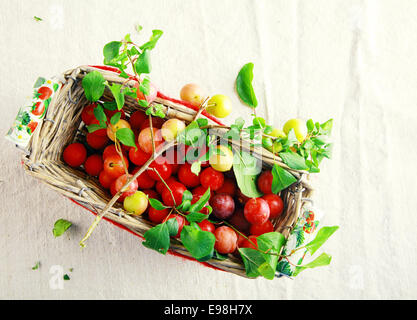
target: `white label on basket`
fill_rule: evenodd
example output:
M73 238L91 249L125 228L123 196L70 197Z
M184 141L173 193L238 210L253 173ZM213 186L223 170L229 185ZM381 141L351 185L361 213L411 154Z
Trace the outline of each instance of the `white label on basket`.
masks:
M34 87L34 91L31 98L28 98L24 106L20 108L16 118L13 124L6 135L6 138L21 148L26 149L30 140L38 125L45 117L48 107L51 102L54 95L59 89L61 87L61 83L55 80L39 77L36 81Z

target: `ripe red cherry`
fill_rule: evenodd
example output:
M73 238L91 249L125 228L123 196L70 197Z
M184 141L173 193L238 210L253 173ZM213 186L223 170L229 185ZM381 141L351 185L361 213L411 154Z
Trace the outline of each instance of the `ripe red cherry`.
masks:
M200 179L199 175L195 175L191 170L191 165L188 163L184 163L186 164L181 165L178 172L178 177L179 181L183 183L186 186L191 188L200 185Z
M101 155L97 154L95 154L90 156L86 159L86 160L84 164L84 168L87 173L92 176L98 176L102 170L103 168L103 161Z
M164 222L168 221L167 220L175 218L177 220L178 224L178 231L177 235L175 235L176 238L180 237L181 232L185 223L185 218L183 216L176 214L172 214L168 216L162 221Z
M124 155L123 159L117 154L115 155L111 155L106 158L105 157L103 168L109 175L110 176L114 178L117 178L125 173L123 162L123 160L128 168L129 163L126 157Z
M270 209L270 219L275 218L281 215L283 211L284 205L282 200L280 196L273 194L268 194L261 197L265 200L266 200Z
M145 153L138 145L137 148L131 147L130 146L129 153L129 157L130 161L136 165L141 166L145 164L150 158L152 154Z
M86 159L87 153L86 149L83 144L79 143L72 143L65 148L63 154L63 158L64 160L69 166L74 167L78 167L82 165L85 161Z
M244 232L248 232L250 227L250 223L247 221L245 217L242 209L237 209L229 219L229 221L234 227L240 231Z
M257 244L257 237L254 235L252 235L247 238L249 239L244 239L244 240L241 245L238 246L241 248L245 248L258 249Z
M257 181L257 184L260 191L265 194L271 194L272 192L271 188L272 186L273 176L271 172L272 171L264 171L259 177Z
M217 218L222 219L227 219L231 217L235 209L235 204L233 199L230 195L224 194L217 194L210 198L210 204L213 209L213 213Z
M201 172L200 177L200 181L201 185L207 188L208 188L209 186L211 191L215 191L222 187L222 186L224 182L224 176L222 172L217 171L210 167L208 167Z
M118 154L117 152L114 144L113 144L106 147L103 152L103 159L106 159L108 156L113 155L118 156ZM122 153L126 156L126 152L122 149Z
M139 189L149 189L153 188L155 184L155 180L151 179L149 175L149 171L144 170L137 178L138 186ZM132 171L132 175L137 174L135 173L141 169L141 167L137 167Z
M163 192L166 188L165 184L160 180L156 182L156 189L158 193L162 195ZM175 178L171 176L166 181L165 179L165 183L169 185L172 182L178 182Z
M121 189L132 176L133 175L128 175L124 174L116 179L112 182L110 187L110 191L112 195L113 196ZM119 202L123 202L124 198L133 194L137 191L138 187L138 185L136 179L135 179L128 185L126 189L119 197L117 201Z
M148 211L148 214L149 220L155 223L162 223L164 220L168 215L170 211L171 210L167 208L162 210L158 210L152 207L150 207Z
M102 186L107 189L109 189L111 185L111 184L115 179L105 171L103 170L102 170L99 175L99 181Z
M86 125L90 125L95 118L96 120L94 113L94 109L96 106L96 104L91 104L84 107L84 108L81 114L81 118L82 120Z
M222 254L226 254L234 252L236 250L238 237L235 231L229 227L225 226L220 226L222 227L217 228L214 233L216 239L215 246L214 246L217 251Z
M261 198L252 198L245 204L244 211L244 215L247 221L252 224L262 224L266 222L269 218L270 214L270 210L267 201Z
M153 137L154 144L155 146L155 150L159 150L158 149L164 142L163 138L162 137L161 130L157 128L153 128L153 131L149 128L144 128L146 129L141 130L138 136L137 140L140 147L145 153L152 153L153 151L152 138Z
M152 117L152 127L155 128L160 129L165 121L165 120L159 117ZM140 128L140 130L142 130L150 127L149 120L147 117L146 121L143 122Z
M147 170L150 178L156 181L160 181L160 177L165 181L170 177L172 172L172 168L170 164L168 164L167 160L163 158L159 158L155 159L149 166ZM154 171L155 169L159 174L159 175Z
M237 187L235 182L232 180L234 179L226 178L224 180L223 186L216 190L216 193L224 193L229 195L233 197L235 196Z
M161 200L160 199L160 195L153 189L142 189L144 190L140 190L148 196L148 198L155 199Z
M104 112L106 115L109 122L110 120L114 114L119 113L121 113L120 119L126 119L126 115L123 109L121 110L112 110L104 109Z
M105 128L101 129L99 129L95 131L91 132L94 133L95 135L104 136L102 137L107 137L107 129ZM98 121L95 117L91 122L91 124L95 124L98 125L100 124L99 119Z
M140 110L136 111L130 116L129 122L133 130L138 129L140 129L143 123L148 120L148 118L144 112Z
M215 225L206 219L202 221L198 223L197 223L202 231L207 231L213 233L214 233L215 229Z
M241 246L246 239L240 234L238 234L237 247L241 247Z
M162 193L162 197L163 203L167 206L174 206L174 202L172 197L173 194L175 201L175 205L177 206L181 204L182 202L183 193L187 190L185 186L183 184L174 181L169 184L168 185L170 189L166 188L164 189ZM172 196L171 194L170 190L172 191Z
M272 222L269 220L262 224L255 224L250 227L250 233L253 235L257 236L261 235L265 233L273 232L274 230L274 228Z
M86 141L89 146L95 149L100 149L104 148L107 144L109 140L107 136L101 136L94 133L96 132L91 132L93 133L87 133L86 137Z
M243 194L239 188L237 191L237 200L238 200L240 204L245 205L250 198Z

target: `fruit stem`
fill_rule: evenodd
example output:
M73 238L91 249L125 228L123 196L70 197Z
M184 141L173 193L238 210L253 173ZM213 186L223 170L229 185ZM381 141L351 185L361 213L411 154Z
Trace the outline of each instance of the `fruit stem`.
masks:
M156 151L154 138L153 131L152 117L149 113L149 120L150 128L151 138L152 146L153 154L155 154L155 149Z
M126 175L130 174L128 173L127 164L125 162L125 158L121 150L121 148L120 144L115 135L115 147L116 151L119 155L121 158L124 170Z
M152 170L157 174L161 181L169 191L171 195L172 199L174 203L175 208L176 206L176 204L174 196L172 191L169 187L167 183L165 181L161 176L158 171L154 168L148 168L148 170Z

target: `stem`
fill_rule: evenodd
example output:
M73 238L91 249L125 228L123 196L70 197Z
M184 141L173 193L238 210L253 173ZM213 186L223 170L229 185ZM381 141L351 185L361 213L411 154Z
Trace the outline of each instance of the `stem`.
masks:
M121 148L120 144L115 135L115 148L117 153L118 153L122 160L123 167L125 171L125 174L128 175L129 173L128 174L127 164L125 162L125 158L121 150Z
M172 199L174 203L175 208L176 206L176 204L174 196L172 191L165 181L161 176L158 171L154 168L148 168L148 170L152 170L153 171L157 174L161 181L169 191L171 195Z
M152 146L153 154L155 154L155 149L156 151L154 137L153 132L152 117L153 116L149 115L149 119L150 129L151 136Z
M206 108L208 105L207 103L209 99L209 97L205 97L207 98L201 103L200 107L193 120L194 121L196 121L201 114Z

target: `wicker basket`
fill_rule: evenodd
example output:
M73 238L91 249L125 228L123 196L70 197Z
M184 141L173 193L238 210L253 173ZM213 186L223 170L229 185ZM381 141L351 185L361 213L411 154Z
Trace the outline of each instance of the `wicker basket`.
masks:
M63 74L64 83L52 99L43 122L38 127L31 139L28 148L29 153L23 156L24 168L28 174L42 181L55 190L93 212L97 214L104 211L104 218L111 221L141 237L150 228L155 225L144 217L131 216L124 211L121 205L112 200L107 191L102 188L97 179L87 175L80 169L75 169L68 166L62 160L63 147L75 141L85 141L86 129L80 117L83 107L90 103L86 100L80 80L88 73L94 70L100 71L109 83L122 83L133 86L135 82L119 77L117 72L104 68L87 66L83 66L68 71ZM292 170L282 163L279 158L265 149L255 150L248 144L243 143L240 147L252 150L252 154L261 160L264 167L272 167L274 162L292 172L299 181L280 193L284 203L284 213L273 221L275 230L283 233L287 238L298 217L302 206L311 196L313 190L308 181L308 174L303 171ZM155 102L163 105L167 118L177 118L189 123L197 117L206 117L207 114L199 112L183 102L166 97L159 92ZM230 254L228 259L223 261L212 259L203 264L245 277L245 270L242 260ZM179 241L173 238L169 252L193 259ZM141 108L133 98L126 97L124 110L128 114ZM216 123L214 119L209 117L209 122L220 137L227 129ZM112 95L109 91L105 91L104 98L112 99ZM147 168L145 163L138 174Z

